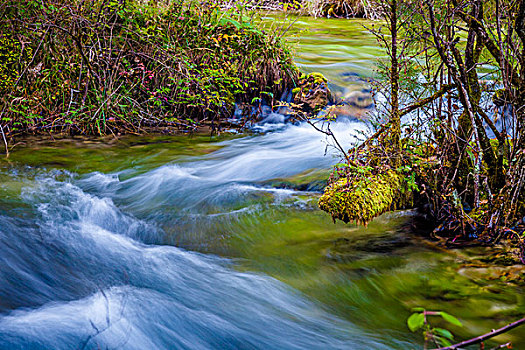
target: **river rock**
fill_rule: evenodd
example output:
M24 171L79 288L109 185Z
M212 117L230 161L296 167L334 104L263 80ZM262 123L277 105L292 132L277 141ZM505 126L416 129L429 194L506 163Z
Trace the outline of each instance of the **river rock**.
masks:
M374 102L372 94L370 90L363 90L359 91L352 91L348 93L343 96L343 104L344 104L364 109L369 109L373 108Z
M374 101L371 89L352 90L347 88L343 93L333 93L329 90L326 78L320 73L313 72L307 75L303 74L300 78L298 85L292 92L294 108L296 112L302 112L311 115L316 115L324 109L324 113L332 117L348 117L360 119L366 119L368 113L374 106Z
M302 107L303 112L312 113L318 113L332 101L332 95L327 85L327 79L320 73L313 72L307 75L303 75L301 76L297 87L292 91L294 96L293 103Z
M366 88L362 90L355 90L336 95L336 100L329 110L330 115L337 117L345 117L356 118L360 120L366 120L370 111L374 106L374 102L372 92Z

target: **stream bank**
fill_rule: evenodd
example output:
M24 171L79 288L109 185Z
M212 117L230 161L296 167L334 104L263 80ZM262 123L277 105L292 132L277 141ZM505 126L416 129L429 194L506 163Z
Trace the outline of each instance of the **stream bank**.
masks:
M266 31L255 23L256 13L247 11L244 7L236 7L223 11L216 2L201 4L192 0L172 3L139 1L112 3L97 1L86 3L74 0L38 4L33 1L4 1L0 7L0 56L5 58L0 65L2 80L0 87L0 109L2 138L6 144L16 142L15 136L33 134L102 135L146 132L153 128L171 127L191 130L204 121L213 129L223 121L233 116L235 102L272 101L279 99L284 92L293 88L298 73L289 50L281 38L268 27Z

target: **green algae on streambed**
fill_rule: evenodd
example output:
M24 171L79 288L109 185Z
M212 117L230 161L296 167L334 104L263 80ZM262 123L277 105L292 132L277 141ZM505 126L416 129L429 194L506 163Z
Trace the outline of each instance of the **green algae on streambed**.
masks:
M465 324L464 328L450 327L446 324L436 323L451 330L462 339L483 333L520 317L525 313L524 282L511 283L485 273L486 267L471 266L470 261L479 259L488 253L489 249L441 250L424 241L406 226L411 220L411 212L387 213L372 221L367 228L331 222L330 217L316 209L317 195L303 195L288 199L279 206L214 225L214 230L201 227L206 236L177 237L177 244L187 248L234 258L241 270L264 272L298 289L321 303L331 312L377 332L421 340L420 336L410 335L405 323L412 307L422 306L430 310L442 310L458 316ZM513 341L517 349L525 345L518 329L496 339L501 342ZM511 266L508 270L516 269L519 275L525 271L522 266Z
M98 171L106 173L133 169L133 176L138 174L173 161L183 161L185 157L193 157L210 153L221 148L218 142L238 137L241 135L224 133L219 136L211 136L207 134L197 134L176 136L168 135L145 135L141 136L127 135L116 138L111 136L105 137L92 137L58 138L53 140L43 137L30 137L17 144L15 150L11 152L9 158L0 158L0 167L5 167L17 165L26 165L37 168L52 169L63 169L80 174Z

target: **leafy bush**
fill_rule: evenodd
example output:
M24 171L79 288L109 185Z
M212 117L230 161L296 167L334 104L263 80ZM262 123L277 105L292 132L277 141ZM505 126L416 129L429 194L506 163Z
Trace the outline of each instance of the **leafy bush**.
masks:
M253 15L238 6L223 12L214 2L201 3L177 1L160 4L148 5L138 1L96 1L56 0L43 2L11 0L0 5L0 39L0 56L9 55L10 60L0 66L2 77L2 126L12 136L21 132L61 131L86 134L104 134L112 132L138 132L146 127L165 126L193 126L197 121L214 120L230 116L236 100L249 101L262 93L278 96L291 84L297 73L290 53L279 38L261 30L254 24Z

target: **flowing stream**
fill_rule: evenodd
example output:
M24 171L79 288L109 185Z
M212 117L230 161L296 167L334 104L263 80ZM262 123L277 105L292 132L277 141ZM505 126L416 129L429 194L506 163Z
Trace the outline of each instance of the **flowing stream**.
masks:
M456 252L439 251L414 234L412 211L389 213L373 221L368 228L333 223L326 213L319 211L316 204L330 167L339 159L328 139L308 125L286 125L275 122L267 133L249 135L124 137L117 141L76 139L51 142L31 142L18 146L8 161L0 162L0 349L407 349L420 347L422 336L409 333L405 321L414 306L447 311L463 319L466 327L451 329L462 337L478 334L525 313L524 290L499 278L486 282L480 277L486 270L467 268L468 263L491 251L468 250ZM304 70L323 70L340 89L367 89L365 79L371 75L371 57L378 54L371 37L362 35L361 22L304 19L296 25L313 31L302 35L296 58ZM345 120L331 127L346 148L368 129L362 122ZM525 345L525 340L518 330L497 339L515 342L515 349ZM368 53L357 54L356 47L368 47Z

